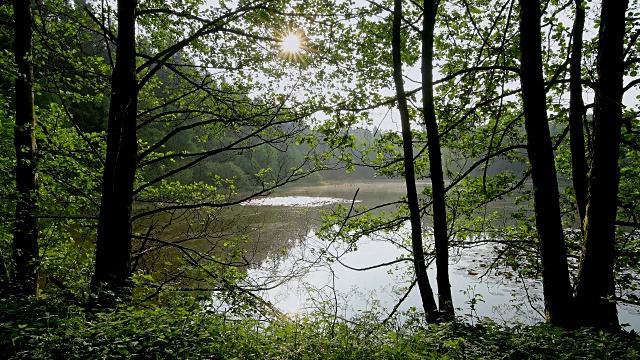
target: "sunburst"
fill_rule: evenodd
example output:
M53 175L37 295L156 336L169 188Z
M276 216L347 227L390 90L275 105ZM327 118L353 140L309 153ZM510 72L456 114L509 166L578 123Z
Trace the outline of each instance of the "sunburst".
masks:
M292 30L294 29L289 29L276 36L279 43L280 51L278 55L279 57L292 62L298 62L306 64L305 57L305 53L314 51L309 45L309 39L305 34L304 30L300 29Z

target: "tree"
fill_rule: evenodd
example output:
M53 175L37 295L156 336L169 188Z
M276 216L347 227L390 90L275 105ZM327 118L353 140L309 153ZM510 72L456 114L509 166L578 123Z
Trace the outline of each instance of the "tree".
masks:
M620 169L618 163L621 136L624 59L625 15L628 4L627 0L614 1L603 0L599 26L597 68L598 78L595 91L593 151L588 178L588 189L586 212L583 226L585 237L576 286L576 300L578 311L587 315L582 317L582 325L611 330L619 328L616 305L611 298L615 296L615 288L614 265L616 249L616 220L618 204L618 188L620 180Z
M421 66L422 78L422 90L423 112L425 127L427 133L428 149L431 177L431 184L433 204L433 212L434 234L436 257L439 309L449 317L453 317L454 311L449 278L448 257L449 246L444 180L440 139L440 135L436 118L433 88L433 53L435 21L439 2L432 0L424 0L423 6L422 53L422 62Z
M464 108L467 95L453 96L445 90L443 96L433 96L433 86L441 87L448 82L456 83L459 77L472 77L484 71L489 74L494 70L505 70L513 73L513 66L499 65L494 67L484 66L451 70L453 74L432 82L428 69L439 62L435 61L422 66L425 81L414 80L411 73L402 75L423 87L401 91L410 101L415 101L416 94L424 92L422 109L412 104L408 114L425 122L430 121L428 132L414 129L411 134L414 175L417 179L431 179L434 187L425 187L419 208L424 222L430 221L431 209L438 228L436 239L436 251L426 254L431 258L438 258L439 292L443 301L450 292L450 285L447 279L446 244L449 234L454 238L457 232L454 225L462 227L466 224L458 220L462 211L475 212L485 204L509 192L496 190L498 184L505 184L505 176L494 182L490 180L484 182L484 197L479 197L477 188L470 188L464 200L454 200L474 170L507 152L521 149L523 145L505 146L507 150L496 147L468 168L464 166L457 169L459 177L452 177L450 186L444 187L444 169L440 146L432 138L444 139L449 145L474 136L474 132L467 130L471 127L484 129L490 127L480 123L472 115L482 107L501 99L479 99L476 107L470 109ZM357 28L360 32L356 38L368 39L358 44L359 48L353 56L358 81L362 82L344 103L335 105L336 112L346 108L345 112L365 112L369 109L383 107L398 101L401 97L396 86L395 95L384 98L372 94L363 106L361 93L383 93L390 74L386 66L393 63L389 61L387 41L383 28L388 24L380 20L379 12L393 14L391 10L378 3L371 3L370 10L374 15L364 15L359 22ZM385 204L348 214L344 222L352 226L340 226L349 240L378 231L393 231L401 224L412 220L408 197L405 205L405 200ZM408 177L405 163L408 159L405 136L390 131L384 133L374 141L374 147L368 151L378 153L369 165L378 171L378 175ZM403 60L411 67L420 59L421 44L426 54L433 45L429 45L429 27L434 27L435 13L433 8L433 19L426 15L427 32L420 30L414 25L426 11L418 4L403 17L403 37L406 41L401 53ZM458 36L449 34L432 42L442 46L465 38L465 34ZM400 210L391 214L371 215L380 209L398 205ZM339 129L343 124L338 117L328 125ZM452 202L448 204L443 197L448 193L454 193ZM469 58L439 47L442 53L452 53L463 59ZM428 107L439 116L440 123L435 122L435 114L429 115ZM431 102L437 101L437 105L429 104L429 87L431 87ZM506 125L503 131L509 135L511 125ZM441 302L441 310L446 311L446 300ZM450 208L451 217L447 217L446 205ZM450 178L453 174L448 167L446 175ZM466 144L456 145L456 149L463 149ZM495 85L491 85L487 92L494 91ZM498 132L495 139L503 140ZM467 237L459 230L460 238ZM451 105L442 100L451 99ZM428 59L428 55L423 55L423 60ZM368 161L363 156L360 161ZM396 75L393 82L398 83ZM407 245L411 250L416 247ZM476 207L466 206L471 203ZM478 156L475 152L471 158Z
M35 215L37 208L36 194L38 183L36 170L37 166L35 129L34 79L32 59L32 14L30 1L14 1L14 27L15 31L14 50L18 73L15 84L15 111L16 123L14 135L14 143L16 155L16 185L18 197L16 204L13 244L13 283L19 293L26 295L35 295L38 288L38 260L39 256L37 223Z
M587 199L587 175L588 169L585 151L585 147L583 121L585 114L584 104L582 96L582 64L583 35L585 19L585 10L582 1L575 0L575 17L573 25L571 57L569 126L571 153L572 176L577 206L581 224L583 224L585 219Z
M100 135L83 133L81 127L84 120L80 115L75 117L70 114L76 106L87 103L98 104L100 99L81 92L89 85L99 91L102 58L82 55L81 46L92 43L86 38L91 29L76 16L80 14L63 1L50 1L31 8L31 51L26 58L31 66L32 76L30 86L36 122L30 126L24 125L24 130L37 125L39 131L33 131L37 145L37 191L32 192L33 204L38 205L32 215L36 232L47 236L36 238L38 248L37 257L29 262L35 270L39 293L54 293L59 289L51 284L52 279L64 279L64 291L86 289L86 268L92 258L84 254L83 241L93 224L94 205L98 203L94 191L99 181L93 176L100 163ZM23 81L14 52L6 51L0 59L3 64L1 73L3 105L2 133L6 136L1 144L0 171L2 175L2 219L1 227L2 239L1 249L9 274L16 269L6 255L11 252L14 227L9 226L16 218L14 208L24 206L16 181L16 168L25 163L22 159L29 150L23 146L20 151L7 145L16 138L7 132L15 132L14 120L24 119L24 107L17 109L20 103L24 104L24 91L15 91L14 80ZM11 23L2 34L2 44L7 50L12 46L24 47L25 41L14 41L15 23L22 27L28 22L11 22L6 19L6 13L15 16L21 12L13 12L12 6L3 6L3 26ZM5 276L12 279L17 291L21 291L17 276Z
M393 75L398 101L398 107L401 116L404 159L405 179L407 191L407 199L410 216L411 230L411 240L415 273L424 311L428 321L434 321L438 317L436 304L433 297L433 292L427 275L422 238L422 224L415 180L413 145L407 101L404 86L402 71L402 59L401 54L402 50L401 37L402 11L402 0L394 0L392 43L393 63Z
M131 229L131 209L133 197L133 186L137 162L137 141L136 126L138 98L138 83L136 79L136 41L135 16L138 2L120 0L117 7L118 29L118 46L111 84L111 96L107 137L107 153L102 182L102 196L96 246L96 260L95 271L91 282L93 291L103 290L110 291L119 297L126 290L130 275Z
M617 74L620 63L609 62L607 79L616 78L616 90L606 95L597 95L613 87L599 85L604 81L601 73L595 85L589 78L595 68L591 63L597 55L599 68L602 59L610 59L611 52L602 47L605 31L595 40L583 39L584 28L591 25L585 13L588 3L548 1L542 12L538 2L520 2L521 26L514 26L518 7L515 1L471 2L448 1L438 18L444 25L435 32L433 66L442 76L433 82L437 130L443 150L445 175L452 181L445 188L450 240L458 247L474 246L480 243L495 243L498 247L497 262L488 267L507 266L525 276L543 276L548 320L553 324L569 327L576 326L581 320L572 317L573 299L571 280L577 269L566 257L578 257L583 247L582 263L589 264L589 254L605 254L597 272L607 279L608 293L599 295L610 307L613 300L638 301L631 290L638 284L621 269L630 270L638 266L634 231L612 225L638 227L637 197L632 194L637 174L637 110L628 104L621 119L622 133L611 135L599 129L595 114L605 99L614 99L619 108L614 111L616 119L620 110L622 93L638 85L637 32L630 31L635 18L626 18L628 34L619 29L617 42L624 41L617 49L626 60ZM371 2L367 13L361 17L353 34L343 35L360 50L349 53L350 47L344 45L345 58L352 56L358 87L341 104L345 112L369 111L400 101L397 86L394 96L371 95L384 93L389 61L383 50L388 40L380 30L385 24L380 13L393 13L384 4ZM617 210L609 212L606 246L588 249L596 240L580 244L581 234L570 230L577 216L583 223L588 211L585 206L592 190L587 190L587 160L602 165L604 157L597 161L593 157L597 132L611 144L604 153L621 163L623 182L593 188L595 195L605 186L609 192L601 198L616 203ZM405 174L401 135L388 132L379 137L370 152L379 152L370 165L381 175ZM347 215L353 226L344 228L358 235L391 228L411 218L410 211L375 217L367 209ZM419 59L415 12L424 15L426 9L415 10L403 16L403 60L410 66ZM415 128L412 133L414 173L418 179L426 168L426 135ZM505 215L486 213L486 203L514 196L522 209ZM408 102L416 101L415 95L425 91L427 81L418 82L409 74L402 75L419 85L405 92ZM582 95L584 87L595 89L597 104L583 104ZM427 190L422 210L428 212L437 199ZM558 171L561 180L572 176L574 188L558 181ZM620 73L633 78L626 86L622 86ZM419 116L419 109L409 107L409 116ZM586 111L594 106L594 122ZM524 157L524 149L528 150L530 170ZM584 287L603 288L596 281ZM528 189L529 178L533 178L533 192ZM614 280L622 291L613 291ZM616 174L615 168L607 167L610 174ZM336 120L331 126L343 125Z
M542 70L542 62L540 28L540 3L536 0L520 0L520 38L522 95L528 144L527 150L531 168L534 190L536 224L540 241L544 295L547 319L551 324L567 327L572 323L571 313L572 295L567 264L567 258L561 221L558 186L546 111L546 100Z
M179 181L194 177L187 173L211 160L230 159L267 145L283 152L306 127L302 121L310 112L303 106L294 107L293 91L284 94L260 87L271 87L274 83L253 78L252 68L268 76L282 76L282 65L274 67L272 54L258 42L279 41L264 33L261 27L264 17L280 14L277 3L260 3L228 7L224 4L201 13L196 6L177 9L119 2L117 37L102 23L106 38L117 43L115 67L112 76L112 86L107 139L107 158L104 170L102 199L96 250L96 269L92 282L93 292L98 295L98 305L111 302L110 293L118 297L126 295L133 269L131 262L132 239L139 240L141 245L134 248L142 254L166 246L174 246L182 251L192 251L153 235L153 226L149 227L146 236L133 231L136 225L163 214L171 219L173 215L213 210L238 204L258 194L265 194L288 182L303 178L314 172L314 158L308 154L298 163L284 169L274 169L263 163L252 176L255 182L249 192L237 193L232 179L223 179L215 174L208 175L212 182L183 184ZM187 142L177 140L189 135L197 139L186 148L169 150L170 146ZM153 30L166 22L171 22L176 32L168 35ZM143 40L136 38L135 25L149 30L149 36ZM251 61L241 60L245 65L233 67L234 56L246 56ZM194 260L193 265L215 278L215 274ZM210 254L211 250L198 258L218 264ZM253 90L269 98L253 98L248 95ZM151 176L139 176L144 168L152 168ZM195 52L187 57L186 47ZM132 210L135 203L145 204ZM136 42L143 45L136 51Z

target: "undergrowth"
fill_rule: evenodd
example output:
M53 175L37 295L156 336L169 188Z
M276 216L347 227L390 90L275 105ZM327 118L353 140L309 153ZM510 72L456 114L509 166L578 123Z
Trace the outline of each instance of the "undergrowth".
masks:
M612 335L586 330L568 332L544 325L505 327L488 321L475 326L458 322L426 327L414 320L394 329L366 316L350 321L339 321L321 315L268 322L213 313L204 309L200 302L183 298L161 306L124 306L105 312L91 313L52 299L34 300L0 299L0 357L8 359L119 359L143 358L164 359L457 359L640 359L640 343L635 334L624 333Z

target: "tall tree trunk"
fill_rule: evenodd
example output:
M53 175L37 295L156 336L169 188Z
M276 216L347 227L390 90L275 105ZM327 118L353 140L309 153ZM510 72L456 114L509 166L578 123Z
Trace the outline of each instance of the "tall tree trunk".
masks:
M585 17L585 10L582 4L582 0L575 0L576 12L573 26L571 62L569 130L572 167L572 175L577 207L579 213L581 224L584 224L586 211L587 195L587 174L588 170L585 149L585 145L583 127L584 105L582 96L581 73L582 45Z
M0 299L3 296L8 294L10 277L9 276L8 269L5 263L4 258L0 258Z
M621 131L623 83L623 44L625 32L625 14L628 4L628 0L602 0L597 61L598 80L596 85L594 115L594 135L591 168L588 178L589 189L584 226L585 239L576 288L576 298L583 325L609 330L615 330L619 327L616 304L608 298L614 295L615 285L614 270L615 248L615 222L617 210L618 188L620 177L620 171L618 163Z
M14 143L16 154L16 177L17 197L13 243L13 280L16 290L20 293L26 295L36 294L38 285L38 262L39 254L37 225L34 213L37 208L36 194L37 190L36 154L34 90L33 85L34 80L32 60L32 22L31 1L25 0L13 0L15 37L14 43L15 59L18 69L18 75L15 86L16 120L16 126L14 134Z
M107 143L107 153L102 185L102 196L97 237L95 272L92 279L92 292L97 295L100 304L108 304L111 292L116 296L127 295L131 270L131 211L137 154L136 122L137 110L137 86L135 60L135 12L137 1L118 0L118 43L115 67L112 76Z
M433 208L434 234L436 256L437 280L439 307L440 311L448 316L453 317L454 311L448 267L448 242L444 179L438 125L436 119L433 88L433 77L432 73L433 59L434 28L437 9L434 0L424 0L423 5L424 12L422 42L422 88L424 121L427 133L432 188Z
M540 247L543 270L543 288L547 321L554 325L566 327L571 325L571 314L572 292L570 284L565 245L560 213L558 185L546 110L546 98L544 86L541 49L540 20L540 0L520 0L520 17L521 81L526 131L528 142L528 151L534 190L535 212L536 224L540 240Z
M401 43L402 0L395 0L394 4L392 48L393 62L393 74L398 101L398 107L401 118L404 156L404 163L407 192L407 198L410 215L412 247L415 273L424 311L428 321L433 321L438 317L437 308L430 283L427 274L423 248L421 220L415 178L411 129L406 96L404 88L402 72Z

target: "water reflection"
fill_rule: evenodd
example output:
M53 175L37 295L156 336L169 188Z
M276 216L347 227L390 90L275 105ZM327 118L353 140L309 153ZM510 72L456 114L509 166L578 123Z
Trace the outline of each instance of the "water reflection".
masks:
M261 197L252 199L239 204L245 206L273 206L296 207L302 207L306 208L313 207L320 207L340 203L351 203L351 201L346 199L330 197L295 196L281 196L279 197ZM362 201L360 200L354 200L357 203Z
M259 294L287 314L310 313L321 308L337 308L339 316L350 318L364 311L379 310L389 312L403 296L412 278L411 261L402 261L391 265L363 271L353 270L367 268L398 259L405 259L408 255L405 251L390 243L371 236L359 242L357 251L348 251L343 244L336 243L328 244L317 238L312 229L285 258L278 258L276 267L269 264L269 272L262 267L249 270L249 277L255 281L262 282L269 278L290 279L281 286ZM457 314L472 323L486 317L505 324L524 323L531 324L544 321L541 280L523 278L511 273L498 270L488 270L485 264L491 262L496 253L491 245L484 245L469 249L453 249L450 261L450 275L453 299ZM640 318L636 309L619 304L620 322L630 324L633 329L640 330ZM417 289L413 289L399 308L400 312L415 307L421 309L420 297ZM436 273L433 264L428 270L430 281L435 285ZM340 261L325 262L326 257L334 258L341 254Z
M390 311L404 295L413 278L411 262L406 251L374 235L361 239L356 251L349 251L348 246L340 243L328 244L318 239L311 230L304 239L279 265L284 274L290 274L289 268L312 265L304 276L294 278L281 288L266 291L260 294L286 313L308 313L326 305L337 306L341 316L349 318L363 311L379 310ZM460 315L465 316L471 321L476 321L480 318L489 317L510 322L516 321L529 323L540 322L543 318L538 312L542 310L541 285L536 281L525 279L527 292L522 291L522 279L515 279L493 274L476 272L479 258L491 258L493 250L487 245L461 251L451 257L451 279L453 290L454 303ZM420 298L417 290L413 290L399 307L401 311L413 307L421 309ZM249 270L250 278L260 281L273 276L273 270L265 272L261 267ZM435 270L433 264L428 270L430 280L435 284ZM391 265L372 268L378 265L396 261ZM408 230L406 225L403 230Z
M389 312L405 294L413 278L409 253L399 245L408 235L408 225L393 233L378 233L363 237L357 244L357 251L353 246L335 241L323 241L314 234L318 221L317 211L309 211L307 215L307 222L297 230L297 238L282 237L288 245L286 251L271 254L261 265L249 269L249 283L255 287L259 284L270 284L259 294L287 313L307 313L322 308L336 311L339 316L350 318L364 311L374 310ZM451 249L450 266L453 301L459 315L471 322L486 317L508 324L516 322L531 323L544 321L541 280L524 278L507 269L489 267L497 253L496 245L483 244L470 248ZM310 196L319 194L350 199L355 191L355 186L344 186L292 189L279 196L304 194ZM383 186L377 189L361 192L358 198L367 206L387 200L391 202L397 200L402 188ZM640 330L640 316L636 308L619 304L620 322L630 324L633 329ZM417 289L412 289L398 310L407 310L412 307L421 308L420 299ZM435 284L436 276L434 266L430 266L428 271L431 282ZM264 211L281 211L280 207L263 207ZM379 264L390 262L394 264L361 271ZM288 218L279 216L280 221L289 222ZM376 190L385 190L380 195Z
M162 215L141 220L136 231L149 239L155 238L190 248L223 262L234 262L242 274L247 273L245 288L260 295L283 311L290 313L309 312L320 308L337 309L339 316L351 317L367 310L377 310L387 314L405 294L413 279L409 251L401 245L409 237L407 224L390 233L379 232L361 238L355 247L336 240L321 240L314 234L320 225L320 209L331 209L327 204L350 203L357 189L359 205L370 207L396 202L405 193L404 182L394 182L338 184L327 186L292 187L279 192L275 201L246 204L207 213L188 212ZM489 238L480 236L475 247L450 249L450 264L453 300L458 314L473 322L485 317L508 323L515 321L530 323L542 321L542 288L539 280L524 279L510 269L490 267L496 256L494 245L484 243ZM181 283L186 287L200 284L193 274L165 260L184 257L180 249L152 240L140 240L136 249L142 256L136 265L155 269L173 279L184 273L189 276ZM640 318L636 308L619 304L620 322L631 324L634 329L640 330ZM421 308L418 290L412 290L398 309ZM508 200L494 206L506 213L517 209ZM432 265L428 271L431 282L435 285L435 271ZM393 264L364 271L358 271L383 263ZM306 201L318 207L303 206ZM386 209L393 210L396 205L389 205Z

